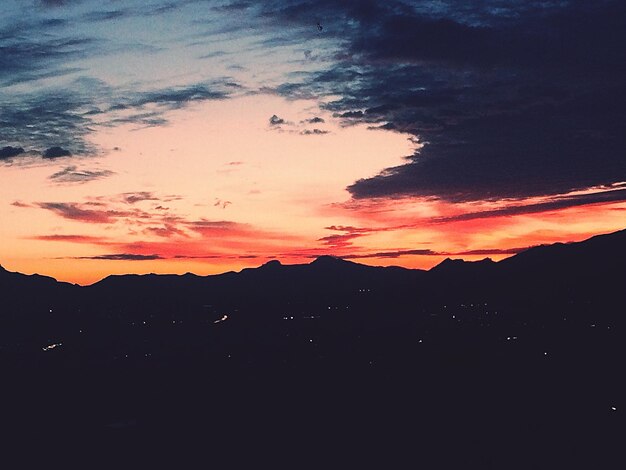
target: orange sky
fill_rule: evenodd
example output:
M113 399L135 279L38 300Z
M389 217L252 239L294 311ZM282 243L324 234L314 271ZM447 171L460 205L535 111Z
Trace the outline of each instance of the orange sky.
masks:
M358 126L343 127L308 101L287 101L274 96L257 95L222 101L208 102L171 113L169 126L139 129L123 125L94 135L94 143L104 150L100 157L58 159L52 164L35 163L0 167L4 184L0 190L1 235L0 260L7 269L54 276L60 280L88 284L112 273L216 273L259 265L275 256L286 263L309 262L312 257L322 254L342 255L367 264L429 268L449 256L467 259L501 259L513 253L508 251L544 243L580 240L595 234L622 229L626 203L595 204L527 214L495 216L465 220L441 220L447 217L519 204L515 201L492 203L456 204L413 198L352 201L344 188L359 177L399 163L414 147L405 135ZM53 183L47 177L70 166L114 172L110 177L86 183ZM303 136L299 122L314 115L325 117L328 134ZM268 116L276 114L293 123L278 130L268 127ZM139 255L132 260L120 255Z

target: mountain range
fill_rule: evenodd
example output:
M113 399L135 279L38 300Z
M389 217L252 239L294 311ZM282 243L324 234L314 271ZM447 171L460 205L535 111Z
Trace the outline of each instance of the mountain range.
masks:
M269 448L275 456L292 449L296 463L323 448L323 455L340 454L366 461L369 449L381 449L382 463L427 462L426 468L561 468L611 468L620 449L625 387L621 372L626 353L623 314L626 301L626 230L573 243L538 246L496 263L488 259L475 262L448 259L428 271L389 267L374 267L326 256L302 265L285 265L273 260L257 268L209 276L156 274L111 276L89 286L72 285L39 275L29 276L0 269L0 366L3 373L3 425L13 436L25 431L46 430L44 441L51 439L48 430L70 432L63 445L78 438L115 445L124 436L145 444L142 458L153 453L155 441L166 447L181 436L187 444L201 438L208 459L216 446L235 456L242 448L256 456ZM572 443L587 453L572 452Z
M626 229L614 233L596 236L582 242L545 245L532 248L498 262L488 259L472 262L449 258L428 271L391 267L373 267L329 256L321 256L309 264L284 265L275 259L259 267L216 275L198 276L190 273L183 275L119 275L109 276L94 284L84 287L56 281L49 277L8 272L0 266L0 294L6 307L20 312L52 306L101 310L119 308L150 308L162 311L174 307L181 309L199 308L203 305L237 306L246 307L287 303L299 304L311 309L331 303L350 301L357 302L367 296L367 304L380 303L400 309L409 308L416 303L438 303L442 299L458 300L487 297L495 300L534 296L544 301L567 295L598 299L619 296L625 275L623 268L626 263Z

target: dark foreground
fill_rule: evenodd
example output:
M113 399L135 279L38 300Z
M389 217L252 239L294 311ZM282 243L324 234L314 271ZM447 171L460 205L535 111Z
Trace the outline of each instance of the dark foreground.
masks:
M265 339L203 359L150 359L102 364L64 360L62 349L25 368L5 367L3 428L13 441L34 449L47 444L55 456L65 459L83 451L116 465L157 463L169 458L180 465L185 459L204 465L225 461L235 464L353 467L368 463L384 467L455 468L622 468L624 434L623 342L605 332L587 334L585 339L576 331L549 346L546 337L475 341L449 330L450 340L429 338L430 345L413 336L414 332L373 334L325 341L317 328L314 342L290 349L269 347ZM41 456L27 451L23 458Z

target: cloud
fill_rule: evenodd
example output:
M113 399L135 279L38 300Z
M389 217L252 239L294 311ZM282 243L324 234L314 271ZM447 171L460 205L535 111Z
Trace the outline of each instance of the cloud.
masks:
M107 223L107 224L114 223L118 218L136 215L130 212L123 212L105 209L91 209L76 203L66 203L44 202L36 204L39 207L51 211L57 215L66 219L98 224Z
M452 252L438 251L427 249L412 249L361 253L341 255L341 259L363 259L370 258L393 259L405 256L471 256L494 255L515 255L532 247L520 247L518 248L500 249L496 248L478 249Z
M147 255L139 254L119 253L121 254L107 254L91 256L74 257L71 259L90 260L100 260L123 261L135 261L158 260L163 259L160 255L154 254Z
M43 153L43 158L47 158L51 159L63 157L68 157L72 155L70 151L61 147L57 146L56 146L46 149Z
M366 175L347 188L355 199L407 196L459 202L557 195L626 180L626 160L621 158L626 141L626 49L618 45L626 43L626 4L619 1L584 2L460 1L423 2L333 2L325 0L275 3L264 6L263 17L273 17L284 25L306 25L312 16L332 17L343 33L333 60L325 69L300 74L301 79L284 82L271 90L290 99L329 97L321 107L352 123L365 123L375 128L408 134L423 144L399 166L383 169L376 175Z
M219 100L227 98L227 92L217 89L218 83L216 82L213 87L206 84L197 84L189 86L175 87L141 93L138 93L136 97L132 98L129 105L137 107L153 104L166 105L174 109L178 108L187 103L196 101L213 100Z
M269 122L270 126L278 126L286 123L287 122L283 119L274 114L269 118Z
M29 35L24 35L20 28L14 28L0 29L0 46L2 50L0 57L0 84L4 86L10 86L47 78L60 77L81 70L70 63L90 53L94 53L96 44L93 39L85 36L61 37L49 34L49 29L64 23L62 22L34 22L21 24L20 26L31 30Z
M90 12L86 13L83 17L84 20L90 22L99 22L115 20L123 17L127 16L128 12L127 10L109 10L107 11L98 11Z
M212 205L215 207L220 207L224 210L227 206L232 204L232 202L231 201L223 200L216 198L216 202Z
M230 12L235 11L239 11L247 9L252 6L251 2L241 1L235 1L218 6L214 6L212 10Z
M46 7L60 7L72 3L73 0L39 0L42 5Z
M564 209L591 204L618 202L626 201L626 189L615 189L617 190L604 191L579 195L563 196L558 196L546 201L528 204L511 205L491 210L464 213L459 215L440 217L435 217L430 219L430 223L446 223L498 217L508 217L518 215L540 213Z
M0 160L6 160L24 153L24 149L21 147L4 146L6 147L0 148Z
M128 204L134 204L138 202L147 201L156 201L160 199L151 192L141 191L139 192L132 192L122 193L120 196L123 201Z
M56 183L84 183L100 179L106 178L115 174L113 171L107 170L80 170L75 166L68 166L48 177L48 179Z
M164 238L170 238L175 236L184 237L190 237L187 233L182 230L171 224L166 224L161 227L150 227L146 228L143 232L150 235L153 235Z
M29 208L33 207L32 205L25 203L21 201L15 201L11 203L12 206L22 208Z
M99 245L107 243L104 238L98 237L82 235L66 234L54 234L50 235L42 235L30 237L31 240L47 241L69 242L74 243L97 244Z
M87 136L103 128L129 124L143 126L158 126L168 123L167 113L201 101L226 99L238 90L237 85L228 77L182 86L165 87L147 90L114 87L100 80L84 77L70 81L65 87L29 87L29 91L0 94L0 142L19 142L24 148L41 149L50 156L63 156L49 149L56 146L74 155L94 155L99 151ZM16 81L20 74L8 65L3 68L4 54L0 58L0 85L3 85L3 74L8 74ZM25 70L36 70L47 67L29 64ZM40 55L47 56L48 51L41 51ZM0 39L0 49L4 42Z
M330 132L329 131L317 129L318 128L314 129L311 130L307 129L306 129L300 132L300 135L322 135L327 134Z
M378 258L397 258L401 256L415 255L422 256L441 256L443 253L436 252L429 249L411 249L407 250L402 250L379 252L372 253L354 254L349 254L340 257L346 259Z
M87 142L86 137L92 128L93 123L91 115L84 113L90 101L90 93L85 88L96 88L95 84L81 83L76 82L72 92L65 90L42 90L24 94L18 93L0 96L0 141L19 142L32 149L44 149L43 154L49 158L64 156L68 153L83 155L93 153L93 145Z
M361 237L365 235L364 233L347 233L345 234L338 234L326 236L318 239L320 241L325 245L333 247L344 247L352 245L352 240Z
M316 116L317 117L315 117L303 120L305 121L302 121L310 124L325 123L325 121L323 118L319 117Z

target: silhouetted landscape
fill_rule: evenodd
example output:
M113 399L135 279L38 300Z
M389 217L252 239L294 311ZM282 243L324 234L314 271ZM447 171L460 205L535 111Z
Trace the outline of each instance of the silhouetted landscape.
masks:
M71 285L43 276L0 271L2 303L0 350L8 405L3 422L12 432L64 428L114 439L119 435L140 437L209 431L217 442L264 442L263 446L295 447L312 454L352 446L361 459L377 448L387 448L385 459L413 454L439 462L496 468L539 468L585 462L602 469L620 447L625 390L623 381L626 242L626 230L579 242L535 247L504 260L471 262L448 259L428 271L389 267L373 267L324 256L304 265L284 265L275 260L254 269L202 277L191 274L110 276L90 286Z

